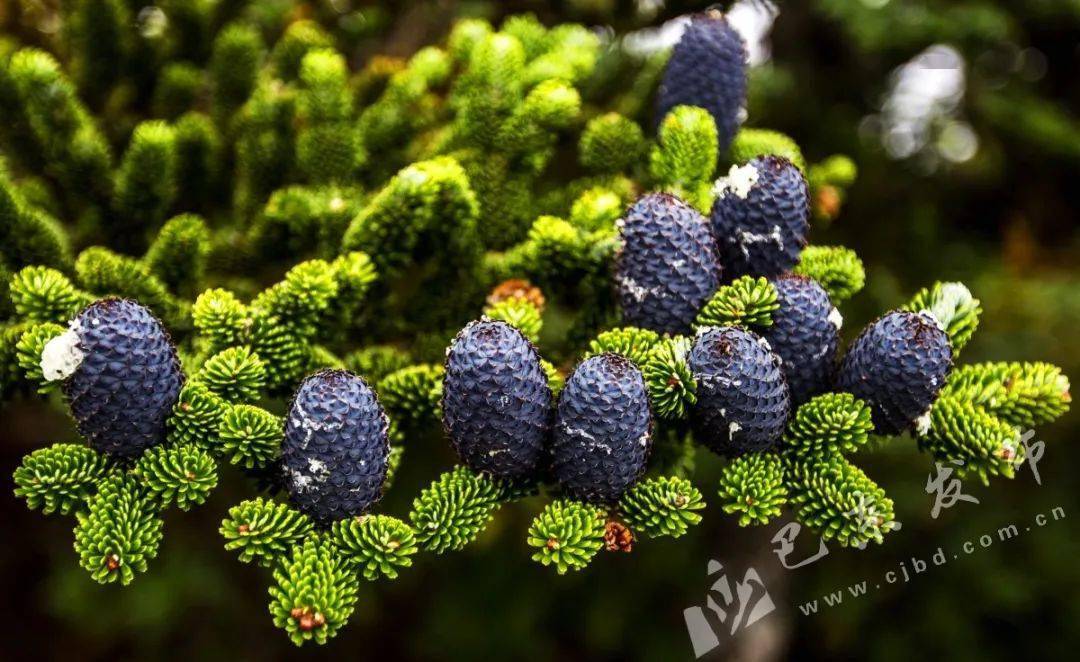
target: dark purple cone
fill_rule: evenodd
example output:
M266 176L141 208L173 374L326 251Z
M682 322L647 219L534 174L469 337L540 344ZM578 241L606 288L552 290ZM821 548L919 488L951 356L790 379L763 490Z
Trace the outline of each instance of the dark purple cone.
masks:
M651 445L651 415L645 382L638 368L626 358L614 354L606 353L585 359L576 368L560 394L551 450L551 471L566 494L572 498L594 503L613 503L641 476L645 469Z
M779 308L772 314L772 324L762 330L761 334L769 343L772 349L782 360L782 366L788 385L793 407L800 405L829 387L833 379L841 319L824 289L815 281L803 276L786 274L772 280L777 292Z
M796 166L783 157L769 155L754 158L744 165L733 167L728 176L717 181L717 194L711 213L711 222L718 249L729 280L744 275L773 277L789 270L798 262L799 256L806 244L809 227L809 196L807 182Z
M537 351L518 329L502 321L484 320L470 323L456 337L447 353L442 404L444 426L462 462L475 471L488 473L497 478L515 479L534 476L542 459L545 441L550 431L553 409L551 391Z
M78 337L77 348L82 354L81 361L62 386L79 431L94 449L116 457L133 457L166 440L166 421L178 399L184 378L174 347L161 323L148 309L134 301L125 299L104 299L91 304L77 316L71 327Z
M692 412L692 421L696 437L714 452L727 456L773 449L779 444L790 413L790 399L780 360L760 336L739 327L714 327L701 332L696 339L687 360L697 383L697 401Z
M898 434L910 428L931 406L945 383L952 366L952 351L947 335L929 314L895 311L878 318L864 330L846 353L837 376L837 389L849 392L870 404L876 433L886 435Z
M285 485L294 506L323 524L365 513L379 498L387 474L389 457L388 419L374 393L362 378L343 370L323 370L306 378L296 393L287 416L282 451L282 463Z
M707 220L689 205L669 194L654 193L643 196L631 206L620 223L621 246L616 265L616 280L624 321L628 324L660 332L686 333L701 307L716 290L719 284L721 270Z
M707 11L690 17L690 21L667 63L657 94L655 125L659 124L670 110L679 105L689 105L705 108L713 117L717 125L720 148L726 150L739 127L741 110L745 103L747 84L747 53L742 37L728 23L719 11Z

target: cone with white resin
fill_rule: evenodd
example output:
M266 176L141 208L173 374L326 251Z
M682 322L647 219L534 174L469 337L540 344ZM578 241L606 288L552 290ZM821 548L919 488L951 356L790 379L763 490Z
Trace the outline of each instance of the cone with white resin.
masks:
M62 388L79 431L95 449L113 456L125 458L138 455L148 448L163 443L166 437L166 422L178 398L184 379L175 349L160 321L144 306L127 299L103 299L91 304L72 321L67 331L49 341L42 350L41 366L44 379L51 381L63 380Z

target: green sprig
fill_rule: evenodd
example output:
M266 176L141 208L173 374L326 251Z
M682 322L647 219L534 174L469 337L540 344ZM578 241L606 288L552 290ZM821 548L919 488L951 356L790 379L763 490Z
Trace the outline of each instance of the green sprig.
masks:
M379 381L377 389L381 402L386 409L396 420L420 423L438 417L442 391L442 380L444 369L441 365L427 364L418 364L395 371Z
M322 644L337 634L338 630L346 623L354 608L358 590L358 582L355 572L346 558L337 553L337 548L322 534L310 534L301 544L294 547L289 557L278 564L274 571L274 584L268 589L271 597L270 612L276 626L285 630L295 645L299 646L309 640Z
M784 444L785 450L801 457L819 457L834 453L848 453L856 451L866 443L873 428L870 407L862 401L847 393L827 393L815 397L800 406L788 424Z
M629 489L619 502L619 508L627 524L636 532L652 537L667 536L677 538L685 534L689 527L698 524L702 517L696 511L706 508L701 493L687 479L670 476L662 476L643 480Z
M622 327L602 332L589 343L589 356L608 352L621 355L629 359L641 367L645 366L652 356L653 351L661 341L659 334L652 330L635 327Z
M839 305L860 291L865 283L865 271L862 263L853 250L839 246L807 246L801 254L799 263L792 269L794 273L811 278L819 283L825 289L834 305Z
M949 395L960 401L969 401L1011 424L1022 427L1031 427L1051 422L1068 411L1071 403L1070 382L1057 366L1040 362L998 362L967 365L957 369L950 376L941 396Z
M17 313L30 322L40 322L65 323L76 315L81 307L89 303L89 296L77 290L66 276L53 268L34 266L29 266L19 271L12 277L9 295Z
M742 276L731 283L720 287L700 311L694 323L697 328L717 326L771 326L773 313L779 308L776 289L765 277Z
M460 550L477 537L487 525L503 497L501 487L489 478L475 473L461 465L442 475L427 488L414 500L410 519L416 532L417 541L424 549L437 553Z
M25 456L12 477L16 486L15 495L25 499L30 509L41 509L44 514L59 513L65 515L83 507L96 488L96 484L105 474L107 465L104 457L89 447L75 444L56 444L46 448L39 449Z
M169 440L175 443L184 444L195 443L209 448L216 442L219 422L228 405L221 397L212 391L202 382L193 380L185 384L180 393L178 400L168 421L169 433Z
M41 364L42 353L46 344L54 338L64 333L66 329L58 324L48 323L42 323L34 325L24 332L16 345L17 360L28 381L39 384L39 392L46 392L56 385L57 381L46 381L43 374Z
M557 500L548 504L534 520L528 531L527 543L536 550L531 557L545 566L554 565L560 575L570 570L582 570L604 545L606 513L601 508L587 504L568 500Z
M788 501L795 512L796 519L816 532L825 540L835 540L843 546L859 546L871 541L881 543L884 534L897 527L893 511L893 504L884 491L859 468L840 455L834 454L825 458L799 459L785 458L785 481L789 495Z
M239 550L239 557L242 562L256 561L260 565L268 567L287 556L292 548L313 530L313 524L310 518L286 504L260 498L244 501L229 509L228 517L223 520L219 531L226 540L225 549L230 550Z
M488 305L484 310L484 315L492 319L504 321L521 331L523 335L533 343L538 342L542 324L541 314L534 304L525 299L515 298L510 298Z
M278 453L284 434L284 424L282 419L259 407L251 405L240 404L227 407L222 416L218 427L217 440L220 452L233 464L249 468L262 467L272 460Z
M157 515L157 504L135 477L117 472L101 480L96 494L88 500L86 510L78 512L74 546L80 558L80 565L89 572L94 580L102 584L116 582L126 585L133 580L137 572L145 572L149 561L156 557L162 534L163 522Z
M144 485L149 496L157 501L162 509L174 503L183 511L204 503L218 482L217 465L209 452L195 444L160 446L149 449L138 460L133 471L134 476Z
M364 515L333 523L331 537L335 545L357 565L366 579L375 580L381 575L391 579L398 577L399 568L412 566L412 557L418 550L415 534L410 526L399 519L385 515Z
M744 454L726 465L720 480L719 494L722 500L722 507L725 513L738 513L740 526L766 524L781 514L781 509L787 502L787 489L784 483L785 474L782 460L778 454L770 452Z
M196 379L210 390L228 401L235 402L250 402L256 400L265 384L265 368L262 359L246 346L228 348L209 358L205 363Z
M686 359L691 346L691 339L681 336L663 339L652 351L642 370L645 379L654 413L663 419L676 420L685 418L696 401L696 383Z
M957 399L950 395L942 395L932 407L928 422L917 437L921 449L931 452L935 458L956 471L959 476L974 475L986 484L992 476L1013 477L1016 468L1025 458L1025 447L1021 444L1019 429L969 402Z

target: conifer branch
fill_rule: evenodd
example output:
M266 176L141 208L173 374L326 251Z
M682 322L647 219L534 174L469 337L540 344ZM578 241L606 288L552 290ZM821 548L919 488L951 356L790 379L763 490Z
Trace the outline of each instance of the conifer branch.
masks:
M580 570L587 566L594 556L604 545L606 513L600 508L571 500L557 500L548 504L534 520L529 530L527 543L536 550L531 557L545 566L554 565L559 574L564 574L569 570Z
M807 246L802 253L799 262L794 268L793 272L810 278L818 282L825 289L834 305L839 305L861 290L865 283L865 271L861 261L854 252L847 248L836 246Z
M767 279L742 276L731 283L720 287L699 312L695 322L697 328L716 326L770 326L772 322L771 314L779 308L776 289Z
M680 537L692 526L701 522L701 515L696 512L706 507L700 492L685 478L660 476L643 480L630 488L620 501L619 510L626 522L635 532L651 537Z
M239 557L243 563L254 561L267 568L279 561L284 561L291 553L291 549L306 537L313 529L313 524L309 518L286 504L278 503L268 499L257 498L243 502L229 509L228 517L221 522L220 533L226 540L225 548L229 550L240 550Z
M156 557L162 534L163 523L157 514L157 504L147 491L134 476L116 472L99 481L97 493L87 500L86 510L77 512L78 523L75 528L75 549L80 558L80 564L94 580L102 584L116 582L127 585L134 579L137 572L146 572L149 561Z
M84 507L85 503L95 491L97 482L102 479L106 471L106 463L104 457L88 447L75 444L56 444L35 451L24 457L22 463L14 472L15 495L25 499L30 509L41 509L44 514L58 513L66 515Z
M721 476L719 493L724 513L738 513L740 526L767 524L781 514L781 509L787 502L788 490L785 484L784 463L778 454L770 452L745 454L729 463Z

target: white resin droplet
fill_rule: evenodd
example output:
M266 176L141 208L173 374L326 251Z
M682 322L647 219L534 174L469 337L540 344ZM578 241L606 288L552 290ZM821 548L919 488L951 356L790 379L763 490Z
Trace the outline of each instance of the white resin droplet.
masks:
M932 420L931 415L932 407L927 409L924 413L915 420L915 428L918 435L922 436L927 434L930 429Z
M828 321L832 323L836 328L838 330L842 329L843 323L843 318L841 314L836 307L833 307L828 316Z
M744 200L759 179L759 171L750 163L741 166L733 165L726 177L722 177L716 180L713 191L717 197L726 197L729 192Z
M82 362L85 356L84 352L78 346L80 340L77 332L77 328L73 325L70 329L48 341L42 350L40 364L43 375L46 381L62 380L72 375Z

